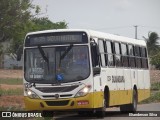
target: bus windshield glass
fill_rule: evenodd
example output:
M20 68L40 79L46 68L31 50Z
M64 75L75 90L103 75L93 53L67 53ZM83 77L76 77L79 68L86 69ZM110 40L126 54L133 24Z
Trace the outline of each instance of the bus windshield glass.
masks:
M49 47L28 48L25 49L25 64L24 68L25 78L28 82L43 83L61 83L78 81L86 79L89 76L90 72L89 63L88 46L86 45L71 45L69 46Z

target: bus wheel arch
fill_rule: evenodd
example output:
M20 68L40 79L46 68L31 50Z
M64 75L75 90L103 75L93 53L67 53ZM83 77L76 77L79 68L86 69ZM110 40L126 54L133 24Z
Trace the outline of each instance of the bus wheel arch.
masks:
M136 112L137 108L138 100L138 92L137 87L138 86L134 85L132 95L132 103L130 104L130 108L131 112Z
M104 91L103 95L104 93L103 97L102 108L98 109L97 109L96 113L97 117L103 118L105 115L106 107L110 106L109 105L109 87L107 86L106 85Z
M110 97L109 87L107 86L105 86L104 93L104 98L106 102L106 107L109 107L109 103Z

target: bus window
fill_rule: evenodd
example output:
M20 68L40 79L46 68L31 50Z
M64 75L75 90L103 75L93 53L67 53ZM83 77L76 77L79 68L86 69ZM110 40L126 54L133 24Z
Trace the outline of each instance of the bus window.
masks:
M141 57L140 56L139 46L135 46L135 56Z
M142 68L148 68L148 62L146 48L142 47L141 47L141 55L142 59L141 57L142 63Z
M111 42L110 41L106 41L106 45L107 51L108 54L112 54L112 49Z
M120 44L116 42L115 43L115 64L117 67L121 67L121 59L120 48Z
M121 44L121 48L122 56L122 61L123 67L128 67L128 54L127 45L125 44Z
M136 62L136 66L137 68L141 68L142 67L141 64L140 51L140 47L139 46L135 46L135 52Z
M104 45L104 41L102 40L98 40L99 46L99 50L101 58L101 64L102 66L106 66L105 59L105 54Z
M110 66L114 66L113 52L112 49L113 51L112 46L112 42L110 41L106 41L106 48L107 56L106 54L107 58L107 62L108 60L107 65Z
M133 68L135 67L135 63L134 50L134 46L132 45L128 45L129 59L129 65L132 69Z
M142 47L141 48L141 57L145 57L146 58L147 57L146 48Z

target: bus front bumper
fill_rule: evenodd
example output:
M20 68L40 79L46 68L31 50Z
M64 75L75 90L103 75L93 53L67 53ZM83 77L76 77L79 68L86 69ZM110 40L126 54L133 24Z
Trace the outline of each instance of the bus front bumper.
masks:
M93 93L89 93L91 94L87 94L86 96L74 98L58 99L32 99L28 97L25 96L24 98L25 106L26 110L49 110L58 111L69 110L73 110L78 109L76 110L83 109L92 109L94 105L93 104Z

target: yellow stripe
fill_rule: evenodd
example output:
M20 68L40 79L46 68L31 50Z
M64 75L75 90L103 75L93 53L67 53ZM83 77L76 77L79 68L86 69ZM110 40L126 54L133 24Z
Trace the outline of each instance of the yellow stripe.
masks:
M149 96L150 98L150 90L148 89L141 89L143 90L138 90L138 102L142 101L143 100L148 98Z
M98 108L102 107L102 106L104 95L102 91L100 92L94 92L94 96L92 97L94 97L93 102L94 100L94 108Z
M117 91L110 91L110 97L109 106L119 105L132 103L132 98L133 90L121 90ZM140 89L142 90L138 90L138 102L139 102L149 97L150 95L150 90L148 89Z

